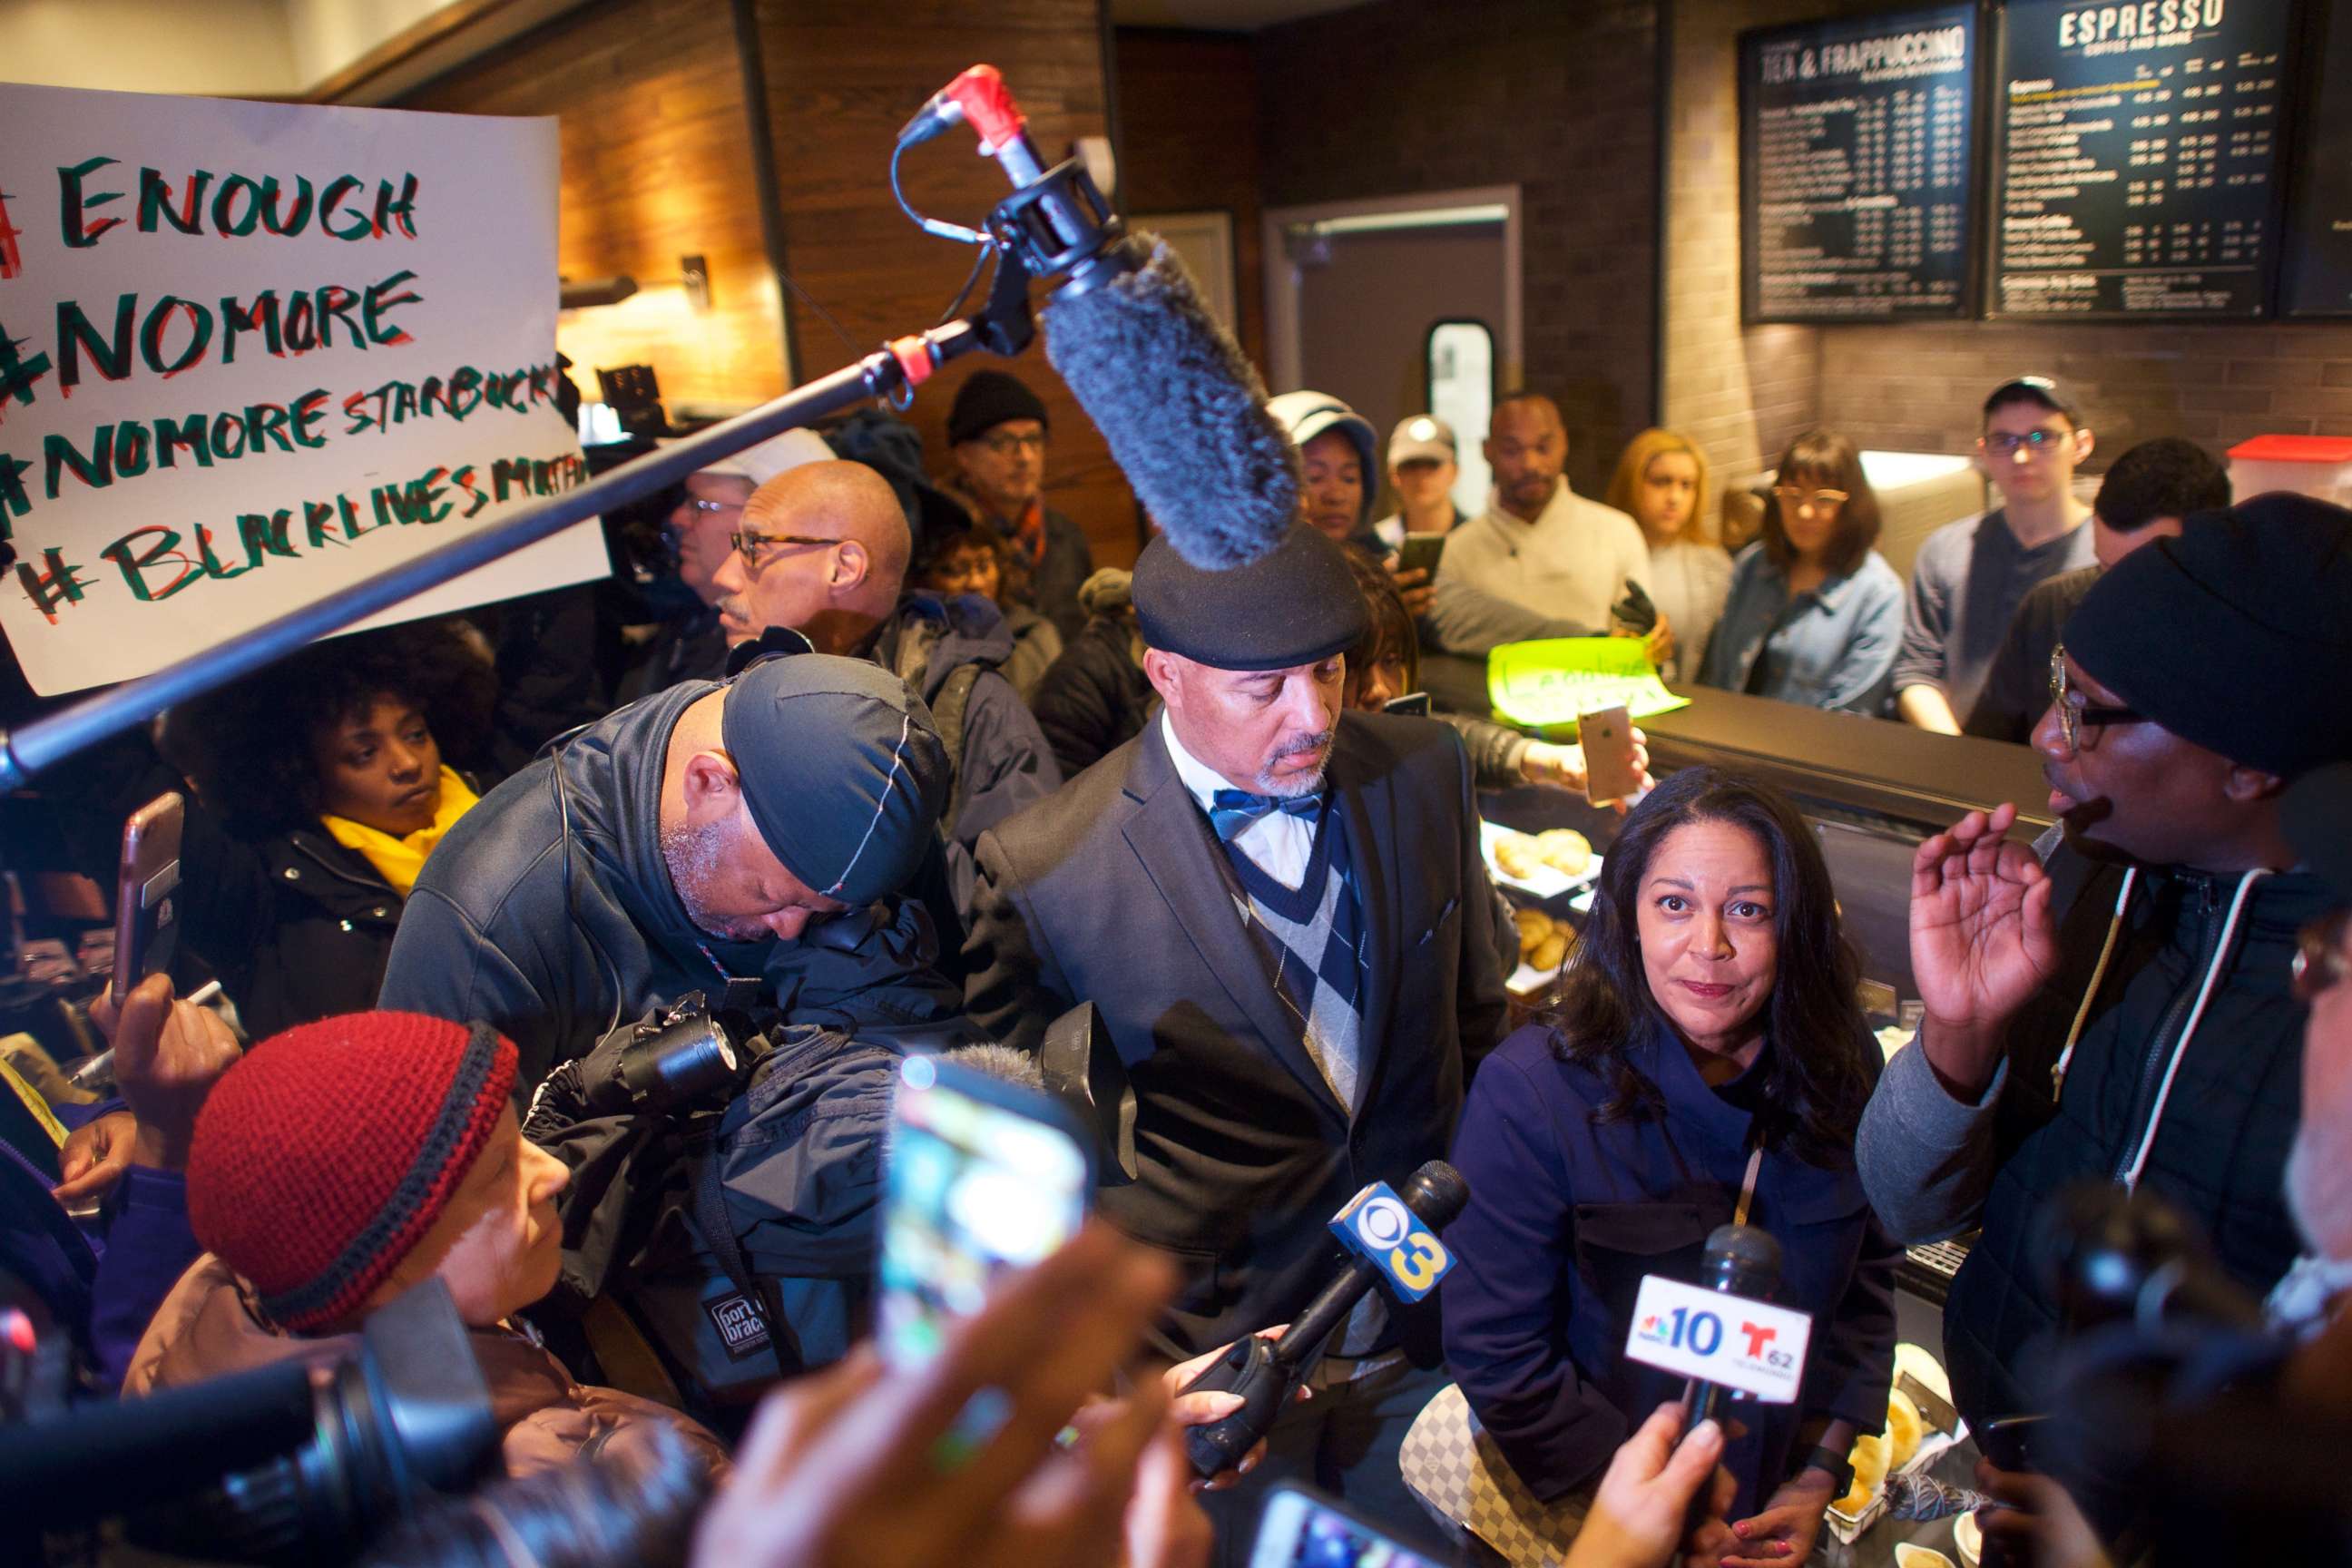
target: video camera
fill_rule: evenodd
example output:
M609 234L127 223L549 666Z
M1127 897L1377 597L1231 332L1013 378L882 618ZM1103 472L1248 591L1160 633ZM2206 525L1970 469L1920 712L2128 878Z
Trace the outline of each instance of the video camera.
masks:
M432 1279L369 1317L355 1352L327 1363L300 1358L134 1399L0 1426L0 1553L8 1562L41 1562L40 1535L120 1516L133 1541L164 1550L260 1563L313 1564L343 1561L436 1494L467 1492L492 1466L499 1436L488 1388L446 1286Z
M541 1102L562 1110L567 1121L650 1112L680 1115L723 1110L768 1049L766 1021L739 1010L713 1011L699 991L688 993L667 1010L612 1031L583 1057L558 1067L541 1091Z

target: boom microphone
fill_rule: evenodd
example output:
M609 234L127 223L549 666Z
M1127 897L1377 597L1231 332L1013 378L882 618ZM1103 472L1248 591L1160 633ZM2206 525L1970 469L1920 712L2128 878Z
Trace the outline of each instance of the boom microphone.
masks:
M1265 1434L1356 1305L1381 1276L1398 1265L1366 1251L1350 1250L1349 1262L1294 1320L1277 1342L1253 1335L1240 1340L1182 1392L1230 1392L1242 1396L1244 1406L1217 1422L1186 1429L1186 1447L1196 1473L1206 1479L1235 1466ZM1371 1205L1402 1202L1431 1234L1457 1218L1469 1199L1469 1185L1458 1171L1444 1161L1430 1161L1414 1172L1401 1194L1391 1196L1380 1183L1351 1201L1334 1223L1338 1227ZM1420 1287L1424 1294L1443 1268L1429 1272ZM1436 1262L1445 1262L1442 1249L1436 1249Z
M1024 202L997 232L1031 258L1032 271L1069 275L1044 307L1048 358L1100 433L1147 511L1189 563L1207 571L1254 560L1278 543L1296 517L1300 488L1299 460L1287 435L1266 410L1265 385L1229 332L1208 312L1181 258L1157 236L1123 237L1117 219L1100 219L1067 165L1045 169L1000 72L982 64L967 70L931 98L900 132L900 148L933 138L954 123L968 123ZM978 240L972 230L918 218L929 232Z
M1252 561L1278 544L1297 515L1300 488L1299 458L1287 436L1265 409L1265 387L1230 334L1209 314L1183 262L1163 238L1139 235L1117 242L1130 268L1076 297L1055 296L1044 310L1047 357L1102 435L1142 504L1180 555L1201 570L1223 569Z

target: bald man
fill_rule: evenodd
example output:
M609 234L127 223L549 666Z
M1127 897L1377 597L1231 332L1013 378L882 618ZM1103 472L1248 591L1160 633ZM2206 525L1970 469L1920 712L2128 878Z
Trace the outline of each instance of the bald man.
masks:
M1562 475L1569 442L1557 405L1538 393L1509 395L1495 408L1484 450L1496 483L1484 512L1449 535L1440 568L1440 583L1455 582L1535 614L1598 636L1612 629L1611 607L1647 572L1647 551L1639 527L1626 513L1575 495Z
M901 676L929 705L945 741L952 770L950 798L940 819L946 842L946 891L956 913L969 912L977 876L972 852L980 835L1060 785L1060 771L1035 720L1000 669L1014 650L1013 637L996 605L983 597L905 591L912 539L904 509L891 486L864 463L837 461L804 464L762 483L746 504L736 549L718 574L721 624L731 647L755 642L771 626L797 629L821 652L867 658Z
M911 531L897 494L876 470L861 463L838 460L803 464L761 483L745 504L733 548L714 576L722 627L730 647L755 640L770 626L802 631L821 653L855 654L897 605L911 553Z

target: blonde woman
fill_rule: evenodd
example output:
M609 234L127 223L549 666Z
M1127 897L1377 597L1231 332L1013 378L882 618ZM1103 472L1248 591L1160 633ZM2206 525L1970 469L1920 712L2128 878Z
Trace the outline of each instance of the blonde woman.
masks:
M1730 587L1732 559L1713 536L1704 507L1707 488L1707 467L1704 455L1689 438L1659 427L1639 433L1623 449L1605 502L1633 517L1640 528L1648 550L1648 572L1643 583L1673 634L1671 643L1658 657L1661 675L1671 683L1695 679Z

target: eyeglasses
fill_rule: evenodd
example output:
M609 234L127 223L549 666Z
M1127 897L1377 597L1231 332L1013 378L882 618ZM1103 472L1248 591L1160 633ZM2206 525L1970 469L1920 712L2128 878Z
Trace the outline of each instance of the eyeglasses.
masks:
M740 511L745 503L738 501L721 501L692 497L688 497L686 504L698 513L706 515L724 511Z
M830 539L763 533L751 531L740 531L729 534L730 542L747 568L758 566L761 550L767 547L829 548L839 542Z
M2352 961L2346 954L2347 936L2352 936L2352 908L2340 909L2304 927L2297 935L2297 947L2289 965L2294 999L2307 1004L2322 993L2352 977Z
M1990 434L1980 438L1980 445L2005 457L2012 457L2021 449L2038 457L2073 437L2074 431L2037 428L2021 434L2006 432Z
M1025 435L1004 433L995 434L983 437L982 443L992 453L1001 457L1012 455L1018 451L1035 451L1042 456L1046 445L1046 436L1042 432Z
M2078 693L2071 691L2065 668L2065 651L2063 645L2054 647L2051 656L2049 689L2051 700L2059 714L2064 747L2071 754L2095 749L2099 731L2107 725L2147 721L2147 716L2127 707L2090 703Z
M1816 508L1832 510L1843 507L1851 498L1848 492L1829 489L1807 490L1800 486L1774 486L1771 492L1781 503L1793 508L1801 508L1810 503Z

